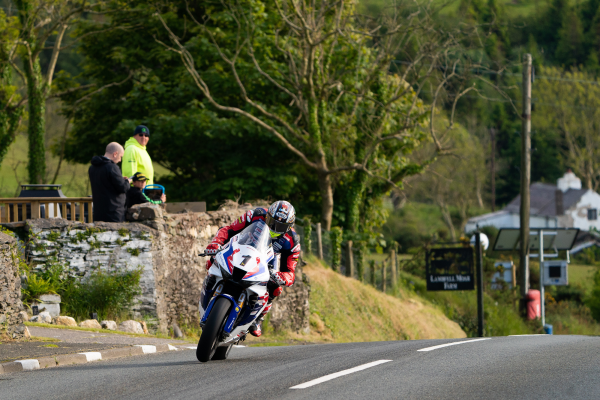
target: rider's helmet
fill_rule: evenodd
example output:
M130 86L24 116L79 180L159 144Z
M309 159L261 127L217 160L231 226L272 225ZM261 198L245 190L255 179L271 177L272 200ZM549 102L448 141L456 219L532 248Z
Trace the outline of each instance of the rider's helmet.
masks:
M295 208L287 201L280 200L273 203L269 208L266 218L266 222L270 229L271 233L271 237L276 238L286 233L294 225L295 217Z

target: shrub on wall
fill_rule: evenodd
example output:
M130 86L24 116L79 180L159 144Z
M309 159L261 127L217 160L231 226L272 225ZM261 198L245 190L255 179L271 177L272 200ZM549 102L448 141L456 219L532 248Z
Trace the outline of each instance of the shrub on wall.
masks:
M135 296L141 294L139 283L143 269L139 268L134 271L118 272L107 272L100 270L95 271L89 279L78 281L72 278L66 283L61 293L62 306L66 314L77 319L87 319L92 312L98 313L99 319L116 319L126 314L133 304Z

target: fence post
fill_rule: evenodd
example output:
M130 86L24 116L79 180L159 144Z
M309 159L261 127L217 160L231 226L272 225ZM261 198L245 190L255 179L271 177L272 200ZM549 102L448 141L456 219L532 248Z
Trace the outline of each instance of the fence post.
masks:
M330 236L332 251L332 269L337 272L339 272L341 268L341 256L342 234L342 229L339 227L333 227L330 232Z
M321 222L317 223L317 227L318 255L319 259L323 260L323 256L322 237L322 233Z
M358 249L358 258L356 266L357 274L357 278L360 282L364 282L365 262L365 249L364 242L359 242Z
M386 261L382 261L382 290L385 294L386 290Z
M370 260L370 266L371 278L371 282L374 288L376 288L376 283L375 266L375 262L374 260Z
M305 251L307 255L312 253L312 244L311 240L312 226L311 221L309 217L305 217L303 221L304 233L304 251Z
M393 248L390 254L391 270L392 282L392 287L395 287L397 284L397 269L396 256L396 252Z
M346 276L353 278L354 276L354 270L353 249L353 244L352 240L348 240L347 243L347 252L346 263L347 261L346 270Z

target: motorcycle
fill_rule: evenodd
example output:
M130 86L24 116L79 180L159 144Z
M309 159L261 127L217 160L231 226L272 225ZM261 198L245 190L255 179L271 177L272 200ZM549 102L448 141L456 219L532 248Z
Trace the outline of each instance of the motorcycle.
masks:
M267 287L271 272L278 270L278 256L274 255L269 228L264 221L256 221L231 239L217 254L204 282L199 306L202 317L200 323L202 330L196 353L197 359L201 362L212 360L223 360L227 358L232 347L245 339L250 327L262 313L269 298ZM199 256L207 256L203 253Z

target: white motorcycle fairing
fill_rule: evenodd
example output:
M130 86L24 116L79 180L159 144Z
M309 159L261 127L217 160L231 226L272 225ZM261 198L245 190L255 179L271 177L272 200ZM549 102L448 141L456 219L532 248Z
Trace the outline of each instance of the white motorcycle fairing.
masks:
M273 249L270 245L269 229L263 221L257 221L234 237L230 241L215 257L215 261L207 273L216 278L215 284L206 289L214 293L205 310L202 306L202 298L199 305L200 311L202 316L201 323L205 322L209 315L212 307L218 297L227 297L233 304L224 329L224 337L218 346L228 346L247 334L249 328L267 305L268 294L267 289L267 283L270 278L269 263L274 257ZM243 287L244 300L234 298L226 293L216 289L231 282ZM258 298L254 305L249 302L251 298Z

